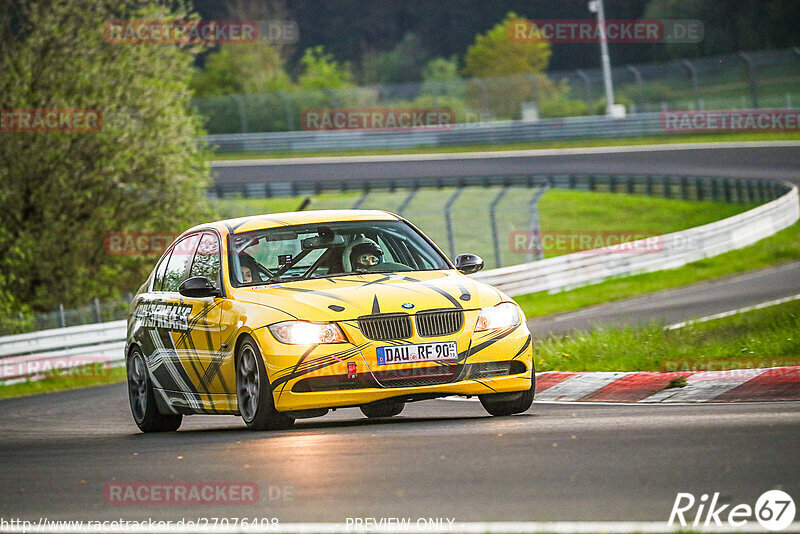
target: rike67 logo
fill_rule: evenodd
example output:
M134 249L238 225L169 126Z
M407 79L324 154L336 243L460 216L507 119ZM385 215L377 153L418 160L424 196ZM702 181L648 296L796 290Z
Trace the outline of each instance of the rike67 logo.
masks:
M796 508L793 499L786 493L780 490L769 490L762 494L757 500L754 507L744 503L735 505L720 503L720 496L718 492L713 494L709 500L709 494L702 494L698 500L692 493L678 493L673 505L669 520L670 527L678 523L682 527L707 527L711 526L744 529L752 520L756 520L763 528L772 531L784 530L791 525L795 517Z

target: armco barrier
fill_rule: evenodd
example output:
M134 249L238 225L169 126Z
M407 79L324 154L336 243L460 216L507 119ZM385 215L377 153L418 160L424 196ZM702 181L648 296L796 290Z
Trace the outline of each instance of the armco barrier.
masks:
M639 113L620 118L601 116L573 117L532 121L506 121L459 124L450 129L430 127L411 130L303 131L208 135L204 139L211 147L224 152L282 152L327 151L365 149L401 149L406 148L485 144L501 144L565 139L635 137L661 135L674 135L680 131L665 131L661 121L661 113ZM800 109L788 108L781 111L794 114L800 113Z
M773 234L797 221L800 215L797 187L787 183L782 184L788 191L779 198L740 214L709 224L662 236L657 250L647 246L644 240L627 244L632 249L649 251L640 253L625 253L621 251L627 245L605 251L585 251L497 269L475 274L473 278L491 284L512 296L542 291L561 290L596 283L615 277L662 270L678 267L694 261L744 247Z
M764 189L781 196L755 208L726 219L691 229L662 236L658 250L641 253L623 253L618 250L580 252L539 261L491 270L473 275L475 279L492 284L512 296L548 290L558 290L596 283L611 278L678 267L694 261L746 246L775 233L797 221L800 216L797 187L788 183L772 181ZM49 330L0 338L0 380L16 379L67 363L120 361L124 359L124 346L126 335L126 321L111 322ZM641 250L652 250L652 247L635 247L636 241L626 246Z
M600 116L575 117L556 119L545 119L533 122L525 121L505 121L456 125L452 129L430 128L418 128L413 130L351 131L304 131L210 135L203 138L210 146L224 152L272 152L367 149L384 148L410 148L424 146L437 146L505 143L590 137L614 137L645 136L666 134L661 127L659 113L643 113L620 118Z

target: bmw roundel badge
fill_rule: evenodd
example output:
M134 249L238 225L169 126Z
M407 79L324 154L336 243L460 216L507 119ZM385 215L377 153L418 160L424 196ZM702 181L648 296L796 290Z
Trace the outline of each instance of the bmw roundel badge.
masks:
M414 304L410 303L403 303L401 306L402 308L407 309L412 309L414 308Z

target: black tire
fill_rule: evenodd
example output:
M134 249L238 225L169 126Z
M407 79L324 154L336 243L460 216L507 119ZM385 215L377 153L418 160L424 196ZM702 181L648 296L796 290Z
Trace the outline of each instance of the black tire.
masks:
M485 410L492 416L506 416L525 412L531 407L535 394L535 373L532 372L531 383L530 389L523 392L515 399L513 394L505 393L479 395L479 399ZM511 400L506 400L511 396Z
M292 427L294 423L294 419L276 410L274 404L272 391L261 354L255 341L248 337L242 340L236 353L236 381L237 399L240 415L249 429L257 431L268 430L280 430Z
M133 348L127 360L127 376L129 403L134 421L140 430L146 433L175 431L181 426L183 416L179 414L171 414L167 415L161 414L158 410L152 385L143 355L138 348Z
M386 403L381 403L362 405L360 408L364 415L369 418L377 418L390 417L398 415L402 412L405 406L405 402L390 402Z

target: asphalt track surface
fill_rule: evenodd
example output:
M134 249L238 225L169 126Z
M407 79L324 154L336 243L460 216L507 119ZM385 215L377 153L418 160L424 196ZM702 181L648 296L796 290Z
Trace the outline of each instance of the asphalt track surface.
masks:
M290 182L295 180L314 181L340 181L369 179L450 176L474 176L508 174L659 174L721 176L741 178L766 178L781 179L800 183L800 142L788 142L778 146L755 143L722 144L712 148L707 145L694 144L629 147L616 147L494 152L468 155L458 154L437 154L402 156L369 156L283 159L217 162L212 165L216 183L229 184Z
M7 517L66 519L175 519L199 517L276 517L282 522L345 522L348 517L454 518L458 521L576 521L667 520L677 492L720 493L724 502L754 504L760 493L778 486L797 499L800 494L800 403L756 403L732 405L622 406L536 403L527 414L497 419L487 416L478 402L438 400L410 404L398 418L375 421L364 418L357 409L343 409L323 418L300 421L293 430L262 433L248 432L238 418L227 416L192 416L176 434L139 434L130 418L123 384L115 385L0 402L0 452L4 466L0 472L0 515ZM260 501L255 505L153 506L124 506L105 503L104 486L113 481L221 481L257 483Z
M321 419L300 420L293 430L268 433L247 432L238 417L187 417L179 433L142 435L131 421L124 384L0 401L0 514L3 518L96 519L186 519L204 517L276 517L282 522L343 522L349 517L453 518L457 521L667 521L677 492L720 493L723 503L754 505L760 493L779 487L799 501L800 485L800 403L707 404L663 406L536 403L525 415L491 419L476 401L433 400L408 405L400 417L370 422L356 409L338 410ZM628 159L617 153L581 158L563 155L561 166L613 173L625 167L634 172L690 172L703 167L710 174L769 176L796 180L800 148L773 149L676 151L633 153ZM255 482L260 490L256 505L122 506L107 503L103 494L107 483L176 481ZM373 164L370 172L423 172L414 165ZM441 167L445 173L487 164L481 160ZM776 294L768 278L752 298ZM760 285L751 279L728 289L735 301L739 287ZM702 305L715 299L720 291L707 291ZM663 298L664 308L682 297ZM532 160L537 164L557 166L555 161ZM695 306L693 316L710 312ZM502 165L526 165L504 159Z

